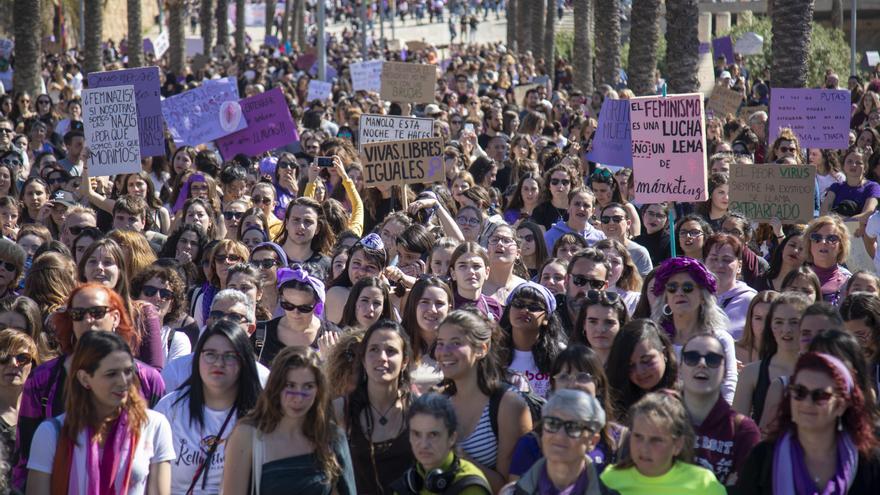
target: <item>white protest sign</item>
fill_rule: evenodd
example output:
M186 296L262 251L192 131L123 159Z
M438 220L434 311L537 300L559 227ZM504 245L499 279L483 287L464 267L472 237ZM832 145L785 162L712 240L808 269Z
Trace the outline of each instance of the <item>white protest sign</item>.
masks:
M10 39L0 38L0 58L8 59L11 55L14 49L14 41Z
M737 39L734 48L734 52L744 55L758 55L762 54L764 41L763 37L753 32L746 32Z
M307 97L307 101L310 102L316 100L326 100L330 98L332 91L332 83L314 79L309 81Z
M168 49L170 45L169 35L167 30L163 30L156 39L153 43L153 48L156 58L161 58Z
M86 143L90 150L89 163L89 171L91 176L109 176L127 173L135 173L141 171L140 150L135 85L126 85L82 90L84 134Z
M854 234L859 227L859 221L849 221L845 223L852 240L850 244L850 251L846 259L847 267L851 272L855 272L859 270L865 270L873 273L876 269L873 258L868 253L865 248L863 239L854 237Z
M433 132L434 119L366 114L361 114L359 121L359 151L363 149L364 144L379 142L399 141L432 138Z
M876 66L880 61L880 52L876 51L866 51L866 62L868 66L872 68Z
M354 63L350 65L350 74L352 82L352 86L353 90L358 91L380 92L381 88L381 77L383 64L383 60L371 60L364 62Z

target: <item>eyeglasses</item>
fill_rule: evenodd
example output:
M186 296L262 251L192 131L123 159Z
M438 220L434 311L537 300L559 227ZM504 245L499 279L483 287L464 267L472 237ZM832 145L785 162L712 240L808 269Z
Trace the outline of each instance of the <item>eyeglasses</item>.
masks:
M667 293L673 294L677 292L680 287L685 294L689 294L694 291L696 287L694 283L690 282L685 282L681 284L674 282L668 282L665 287Z
M107 306L94 306L86 308L68 308L67 312L73 321L82 321L85 317L87 313L92 319L97 320L103 319L111 308Z
M316 304L309 304L297 305L285 300L280 300L279 304L283 310L292 312L295 311L302 314L308 314L313 312L315 308Z
M618 215L606 216L602 215L600 219L602 224L619 223L623 222L627 218L622 215Z
M240 364L240 357L238 353L230 352L221 353L208 350L209 351L202 350L201 355L202 359L208 364L214 364L221 360L224 365L233 365Z
M0 357L0 365L6 366L7 365L14 361L14 366L25 366L33 363L33 357L29 354L25 352L12 355L11 354Z
M171 290L148 285L144 285L141 292L145 296L150 297L154 297L158 292L160 299L165 300L165 301L170 300L174 297L174 292Z
M646 216L651 217L657 219L662 219L667 217L667 215L663 213L654 211L647 210L645 214Z
M488 239L488 244L493 245L497 245L508 246L516 244L516 240L511 237L505 237L493 236Z
M282 169L289 169L294 168L294 164L291 163L286 161L279 161L277 164L277 168Z
M690 230L684 231L679 232L680 237L693 238L698 238L704 235L704 231L695 229L694 230Z
M559 418L550 416L546 416L541 419L542 432L553 433L558 433L562 427L569 438L576 439L583 437L585 433L588 434L594 433L588 426L581 422L577 421L565 421Z
M2 262L0 262L0 267L3 267L4 270L8 272L14 272L17 270L17 266L13 263L6 261Z
M797 148L793 147L783 146L779 146L779 151L783 153L795 153L797 152Z
M456 223L459 225L465 226L463 225L477 226L481 223L481 219L470 217L460 216L456 218Z
M806 400L808 396L815 405L825 405L830 399L836 395L833 391L829 391L821 389L809 389L803 385L795 384L791 384L788 388L791 398L798 402Z
M46 179L47 183L51 185L53 184L57 184L66 182L68 179L62 176L53 176L55 177L50 177Z
M261 260L252 260L248 263L256 268L265 269L270 269L275 266L280 265L280 262L274 259L265 259Z
M243 323L248 321L247 316L239 313L231 312L225 312L218 310L213 310L209 312L209 318L216 321L223 320L227 320L238 324Z
M833 234L827 235L829 236L824 236L818 233L812 233L810 236L810 240L815 243L822 243L824 242L830 244L838 244L841 239L839 235Z
M514 299L510 305L513 308L520 310L525 310L532 313L538 313L546 311L546 308L542 305L538 303L530 303L522 299Z
M234 254L218 254L214 256L215 262L220 263L240 263L243 259L242 257Z
M565 186L569 186L572 182L568 179L559 179L551 178L549 183L553 186L557 186L560 185Z
M573 381L577 383L584 384L594 383L594 378L592 374L588 372L578 372L576 373L560 373L554 376L554 380L557 382L569 382Z
M264 204L265 205L269 205L273 202L272 198L264 196L253 196L252 199L255 204L260 203Z
M745 234L744 233L738 229L722 229L722 233L724 234L731 235L737 237L741 237Z
M224 218L227 220L239 220L244 216L244 212L228 211L226 211L222 213Z
M686 351L682 353L682 357L684 364L690 367L694 367L698 365L701 360L705 360L706 365L708 368L715 369L721 365L724 359L723 355L718 353L710 352L706 354L702 354L696 351Z
M606 281L602 280L592 279L586 277L582 275L571 275L572 283L578 287L582 287L588 284L592 289L599 290L603 289L606 285Z
M37 103L39 105L50 105L51 103L50 101L46 100L38 100Z
M612 305L617 303L620 299L620 296L617 292L591 289L586 294L586 298L590 303L599 304L608 304Z

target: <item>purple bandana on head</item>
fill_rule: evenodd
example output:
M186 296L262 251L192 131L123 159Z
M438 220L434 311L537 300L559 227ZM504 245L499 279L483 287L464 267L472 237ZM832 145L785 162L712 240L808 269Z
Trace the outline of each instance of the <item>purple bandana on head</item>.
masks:
M514 299L522 289L528 287L539 293L543 298L548 309L547 313L553 313L556 308L556 303L555 296L545 287L535 282L527 281L515 287L508 296L505 304L509 306Z
M652 293L656 296L660 296L664 292L667 281L675 274L684 272L689 274L697 284L706 289L713 295L717 292L717 282L715 276L707 270L705 266L700 262L694 259L687 257L678 257L665 260L656 270L652 289Z
M277 286L279 289L287 282L293 280L309 285L314 291L318 300L315 307L315 314L319 316L322 314L326 295L324 283L317 278L311 275L304 269L300 265L296 264L289 268L279 268L277 271Z
M379 235L374 233L371 233L359 240L358 243L370 249L377 250L384 250L385 248L384 243L382 239Z
M200 173L197 173L190 176L182 186L180 192L176 201L172 208L172 213L176 213L182 209L184 204L189 198L189 193L190 185L194 182L206 182L204 175Z

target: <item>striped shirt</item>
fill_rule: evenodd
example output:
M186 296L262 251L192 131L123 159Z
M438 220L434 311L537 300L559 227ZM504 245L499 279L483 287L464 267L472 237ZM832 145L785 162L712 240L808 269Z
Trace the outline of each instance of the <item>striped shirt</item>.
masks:
M497 452L498 446L497 439L493 433L491 423L489 412L489 405L487 404L484 409L473 432L466 438L460 442L461 449L471 458L482 465L495 470L497 459Z

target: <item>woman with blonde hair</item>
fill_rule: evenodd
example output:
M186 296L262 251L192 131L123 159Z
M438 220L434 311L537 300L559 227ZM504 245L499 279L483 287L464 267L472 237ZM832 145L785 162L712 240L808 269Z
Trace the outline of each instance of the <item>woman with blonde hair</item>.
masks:
M36 302L40 310L43 320L59 308L64 305L67 298L76 285L76 268L71 258L55 252L46 252L37 257L34 261L25 280L25 287L22 294Z
M152 264L157 259L155 254L145 236L138 232L131 230L113 230L107 236L117 242L122 249L128 269L126 273L129 283L140 273Z
M35 342L29 335L11 328L0 329L0 446L8 455L12 455L15 442L15 429L17 425L20 401L24 385L32 369L40 363L40 357ZM4 483L6 479L0 479L0 484Z
M191 301L191 315L198 323L201 328L207 321L214 295L221 290L226 288L229 268L236 264L246 262L249 257L249 251L245 245L238 241L227 239L218 240L212 248L208 249L203 257L207 281L206 279L200 291L194 292Z
M630 315L632 315L641 297L642 278L627 248L619 241L612 239L605 239L597 243L595 247L604 253L611 264L611 271L609 277L607 290L615 292L622 298Z
M825 215L817 218L809 223L804 234L805 244L804 248L806 261L818 277L821 287L821 299L837 306L846 283L851 275L849 271L842 266L846 263L850 248L850 236L849 231L840 218L833 215Z
M237 424L226 445L226 458L222 488L224 493L296 493L302 495L321 494L353 495L356 491L351 457L344 432L334 423L330 400L329 386L321 368L317 353L308 347L291 346L285 348L275 357L265 389L261 393L253 410Z

